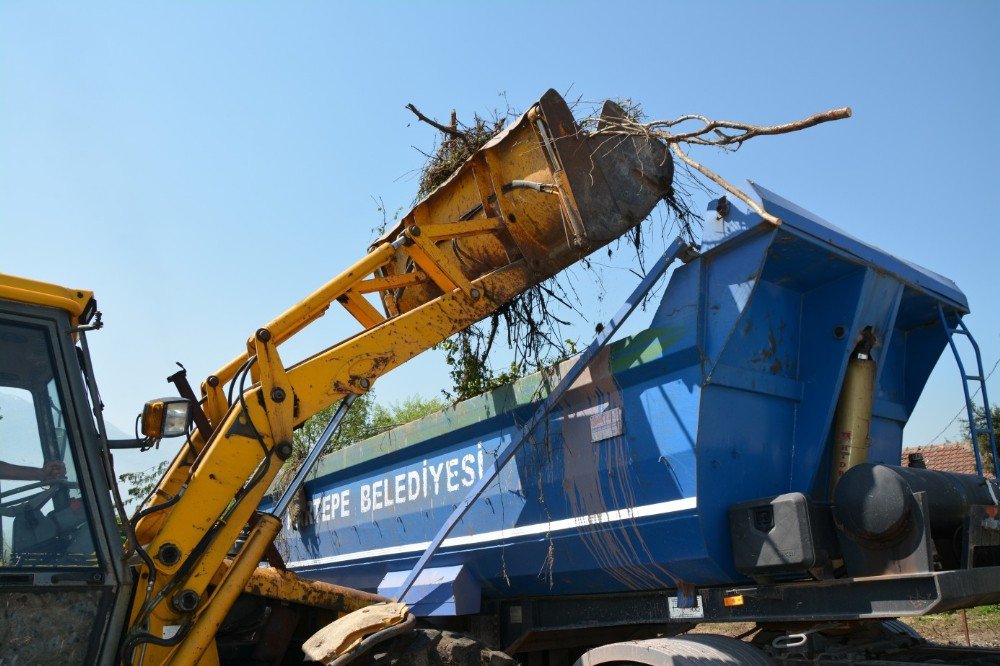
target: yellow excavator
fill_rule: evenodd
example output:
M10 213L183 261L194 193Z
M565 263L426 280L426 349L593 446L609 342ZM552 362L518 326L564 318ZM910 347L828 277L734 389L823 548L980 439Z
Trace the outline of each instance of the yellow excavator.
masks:
M408 213L357 262L248 337L244 351L203 380L197 393L182 371L171 377L179 396L147 402L141 414L141 438L108 441L87 339L102 326L93 293L0 274L0 526L3 545L0 575L0 664L158 664L293 663L303 661L302 642L331 621L385 599L372 594L299 578L285 569L273 545L282 517L320 451L314 449L273 509L259 510L266 491L292 450L293 431L322 410L340 404L327 430L334 430L353 400L387 372L497 310L512 299L637 226L671 190L673 167L666 145L649 137L596 138L580 130L564 100L551 89ZM126 516L116 489L111 453L114 448L148 446L168 437L185 438L163 478L131 517ZM328 312L338 305L359 324L357 333L289 367L279 357L279 346ZM622 109L608 101L604 116L620 116Z

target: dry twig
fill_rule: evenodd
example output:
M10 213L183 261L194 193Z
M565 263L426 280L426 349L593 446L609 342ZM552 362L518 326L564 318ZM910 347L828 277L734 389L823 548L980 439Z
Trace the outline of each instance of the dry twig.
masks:
M455 126L450 127L437 122L420 112L414 104L410 103L405 107L409 110L421 121L426 123L445 134L452 137L460 140L464 143L468 143L468 138L467 133L460 130Z
M747 204L754 212L772 224L780 224L780 220L765 211L756 201L741 190L688 155L680 147L681 142L692 145L713 146L732 151L738 150L744 142L755 137L777 135L799 131L827 122L849 118L852 112L848 106L819 113L800 120L777 125L765 126L722 120L711 120L701 114L687 114L672 120L641 121L641 112L635 105L631 105L631 112L619 119L610 120L591 117L582 122L595 126L593 135L626 136L642 135L654 137L670 145L672 152L686 164ZM674 132L675 127L697 121L701 126L685 132ZM734 130L735 134L725 133L723 129Z
M849 118L852 112L848 106L812 115L802 120L771 126L761 126L722 120L711 120L699 114L687 114L672 120L658 120L644 123L630 116L614 122L605 122L596 130L595 134L622 134L626 135L649 134L671 143L684 142L699 145L730 146L735 144L737 148L744 142L754 137L783 134L803 130L827 122ZM693 121L702 122L702 127L686 132L675 133L671 131L674 127ZM721 128L739 130L739 134L725 134ZM706 138L710 134L716 138Z

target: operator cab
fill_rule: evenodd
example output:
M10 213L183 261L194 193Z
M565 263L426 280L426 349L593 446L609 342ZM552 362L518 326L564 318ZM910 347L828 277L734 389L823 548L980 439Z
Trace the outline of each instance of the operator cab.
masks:
M0 663L68 663L111 664L117 661L117 647L133 587L132 575L122 558L122 539L110 501L111 475L95 419L84 371L88 368L84 331L95 312L92 294L0 274L0 609Z
M67 410L54 364L51 343L44 328L0 322L0 540L2 544L0 563L4 570L30 570L40 567L95 567L96 559L93 534L80 489L78 467L67 426Z

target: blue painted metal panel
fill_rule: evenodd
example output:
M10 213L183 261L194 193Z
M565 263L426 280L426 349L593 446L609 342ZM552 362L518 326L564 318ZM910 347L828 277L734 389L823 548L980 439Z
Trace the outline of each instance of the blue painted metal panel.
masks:
M702 309L705 335L704 341L706 370L709 374L734 333L742 331L736 324L740 320L758 282L762 264L773 235L765 234L750 238L740 244L736 242L724 252L716 252L701 259L705 299Z
M841 250L870 266L876 266L888 273L892 274L905 283L924 290L966 313L968 312L968 303L964 294L954 282L934 272L896 257L857 239L823 219L757 184L751 183L756 193L761 197L765 210L779 217L787 225L795 227L823 242Z
M778 228L733 207L726 218L709 222L703 256L674 271L647 331L612 345L565 397L548 422L461 521L432 561L434 567L462 567L488 599L530 595L592 594L672 588L681 580L698 586L742 581L734 570L726 516L731 503L798 490L825 499L829 480L830 428L847 361L863 329L870 326L878 341L872 352L878 367L870 458L883 462L899 461L903 428L947 340L937 323L937 302L958 313L966 312L965 296L948 280L859 242L812 214L760 188L767 209L784 221ZM326 457L306 486L315 520L299 531L285 530L283 547L292 568L313 577L374 591L389 572L407 570L501 445L515 437L545 391L546 380L536 375Z
M463 565L446 567L428 568L421 572L403 600L417 617L444 617L479 613L481 606L481 586ZM378 587L378 594L394 599L409 570L387 572Z

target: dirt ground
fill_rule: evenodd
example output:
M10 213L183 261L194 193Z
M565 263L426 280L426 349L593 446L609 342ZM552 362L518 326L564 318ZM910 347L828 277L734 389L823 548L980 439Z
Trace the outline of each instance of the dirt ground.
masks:
M948 645L966 645L961 611L907 619L903 620L930 642ZM1000 647L1000 605L969 609L967 613L969 634L971 645L978 647ZM726 623L722 624L702 624L690 633L713 633L731 636L738 636L754 629L753 623Z
M909 619L905 621L927 639L933 642L944 644L966 645L961 612L947 613ZM971 609L967 611L969 633L971 645L981 647L1000 647L1000 605Z

